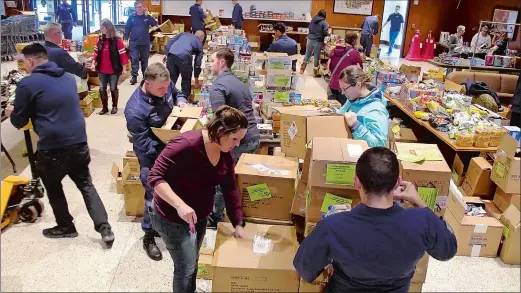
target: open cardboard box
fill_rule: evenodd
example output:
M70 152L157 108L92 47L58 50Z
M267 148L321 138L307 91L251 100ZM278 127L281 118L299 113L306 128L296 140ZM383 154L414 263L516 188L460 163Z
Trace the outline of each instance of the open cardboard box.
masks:
M199 118L202 111L202 107L185 107L182 109L175 106L170 116L165 123L161 128L151 128L153 132L162 142L166 144L173 138L185 132L193 130L202 128L203 126Z
M212 265L213 259L213 250L212 250L208 248L201 248L199 255L198 267L197 276L198 279L203 279L212 280L213 276L213 269Z
M520 210L513 205L510 205L505 211L501 217L501 221L505 226L503 233L503 241L500 253L500 257L503 262L507 264L520 264L521 236L521 229Z
M492 166L485 158L481 157L472 158L467 171L465 179L462 185L463 189L468 196L478 196L484 199L493 199L494 194L496 189L496 185L490 180Z
M466 197L451 191L447 205L447 209L444 216L445 219L455 234L458 244L457 256L486 257L496 257L502 236L504 225L493 216L488 214L482 217L466 215L465 211L467 207L467 204L480 205L485 209L485 204L478 197Z
M498 149L494 163L491 178L497 185L500 188L507 193L521 194L520 178L521 170L521 158L515 157L518 145L518 142L512 137L508 135L504 135Z
M114 179L115 179L116 185L117 194L123 194L123 182L122 173L120 170L119 166L115 163L114 162L111 169L111 173Z
M127 163L121 172L122 176L122 180L124 200L124 204L125 212L127 216L134 216L139 217L143 216L144 210L144 195L145 191L140 178L140 173L132 171L131 166Z

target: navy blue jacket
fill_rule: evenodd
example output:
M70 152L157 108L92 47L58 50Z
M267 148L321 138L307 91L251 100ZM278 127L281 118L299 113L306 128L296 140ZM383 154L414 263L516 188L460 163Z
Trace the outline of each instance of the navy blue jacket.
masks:
M182 102L186 103L187 101L183 93L175 88L175 86L171 81L167 94L163 97L153 97L148 95L142 90L142 86L138 87L127 102L124 112L127 124L127 128L133 139L133 148L139 161L141 168L145 167L152 168L155 161L165 146L161 140L152 132L151 127L160 128L162 127L171 113L174 106Z
M47 51L49 61L56 63L58 67L62 68L67 72L77 76L83 79L87 79L88 75L87 69L81 64L74 60L69 54L69 53L64 50L54 43L47 41L45 41L44 45Z
M297 46L297 42L286 35L285 34L280 36L277 40L272 43L267 50L267 52L274 52L287 53L288 55L289 56L296 55L298 47ZM296 61L298 60L293 60L292 64L293 70L294 72L296 69Z
M191 27L193 32L200 30L205 31L205 19L207 15L203 9L200 4L195 4L190 7L189 12L189 13L191 17Z
M77 144L87 142L87 139L84 116L80 108L78 93L74 76L66 73L64 69L60 68L53 62L47 62L35 68L31 74L20 81L16 89L16 98L14 101L14 111L11 116L11 123L17 128L23 128L31 119L35 133L39 136L38 145L38 150L49 150L63 148Z
M329 26L324 17L317 15L312 19L312 20L309 25L309 28L308 39L317 41L322 42L324 41L325 37L329 36Z
M348 212L343 212L332 215L319 222L315 229L303 241L294 260L294 265L299 275L307 282L314 281L327 265L332 264L335 272L328 283L328 292L408 292L410 284L416 265L426 252L435 259L443 261L451 259L457 253L457 241L445 222L439 218L429 208L416 208L404 209L397 202L390 209L377 209L360 204Z
M152 16L143 14L144 15L138 15L134 13L128 18L125 29L124 39L136 44L137 45L150 45L150 41L149 28L152 26L157 26L158 22Z
M176 56L192 64L192 55L196 55L194 62L194 77L199 77L201 70L201 66L203 55L203 47L201 42L199 38L195 35L185 32L183 32L170 39L166 44L164 54L166 55L171 54Z
M212 84L209 90L210 94L210 100L212 108L215 112L221 105L227 105L237 109L244 113L248 121L248 129L246 134L241 143L248 143L260 139L260 136L254 114L251 94L248 85L243 82L230 71L226 71L221 73Z
M56 12L57 18L59 23L68 23L77 22L77 14L74 8L73 10L71 5L67 3L67 4L62 3L58 5Z
M242 28L243 24L243 10L239 3L238 3L234 5L234 6L232 14L232 23L236 29Z
M362 25L362 29L361 33L364 34L370 35L374 35L378 34L379 30L379 22L377 17L375 16L369 16L365 18L363 23Z

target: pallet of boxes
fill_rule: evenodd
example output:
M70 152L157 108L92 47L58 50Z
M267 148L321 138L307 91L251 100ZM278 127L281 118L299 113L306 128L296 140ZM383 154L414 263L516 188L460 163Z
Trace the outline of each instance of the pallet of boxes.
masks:
M113 163L111 173L115 181L116 190L117 194L123 194L125 214L128 216L134 216L139 217L143 216L144 208L144 188L140 179L140 166L137 158L134 152L128 150L123 158L123 169L120 168L117 163Z

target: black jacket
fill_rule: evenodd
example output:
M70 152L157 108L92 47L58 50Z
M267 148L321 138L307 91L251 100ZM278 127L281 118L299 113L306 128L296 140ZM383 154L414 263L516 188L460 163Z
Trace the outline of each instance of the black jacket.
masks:
M99 71L100 65L101 64L103 47L105 42L108 41L110 42L109 49L111 63L115 73L120 74L122 73L123 67L122 67L119 53L117 44L118 38L115 37L110 39L104 38L100 38L100 40L98 43L98 53L96 63L96 70Z
M54 62L58 67L62 68L67 72L75 75L83 79L87 79L88 75L87 69L81 64L75 61L69 54L69 53L64 50L57 45L49 41L45 41L44 46L46 47L48 56L48 60Z

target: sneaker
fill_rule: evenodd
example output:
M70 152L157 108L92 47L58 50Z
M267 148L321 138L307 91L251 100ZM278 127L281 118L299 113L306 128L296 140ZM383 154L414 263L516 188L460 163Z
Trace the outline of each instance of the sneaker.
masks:
M130 85L135 85L137 82L137 77L135 76L133 76L130 81Z
M112 243L115 239L115 238L114 234L110 228L105 228L107 229L103 229L100 233L102 237L102 241L106 243Z
M145 250L149 258L153 260L158 261L162 260L162 254L156 243L154 238L153 235L149 234L145 234L145 235L143 239L143 247Z
M52 228L44 229L42 233L45 237L50 238L73 238L78 236L78 233L74 225L70 225L72 226L56 226Z

